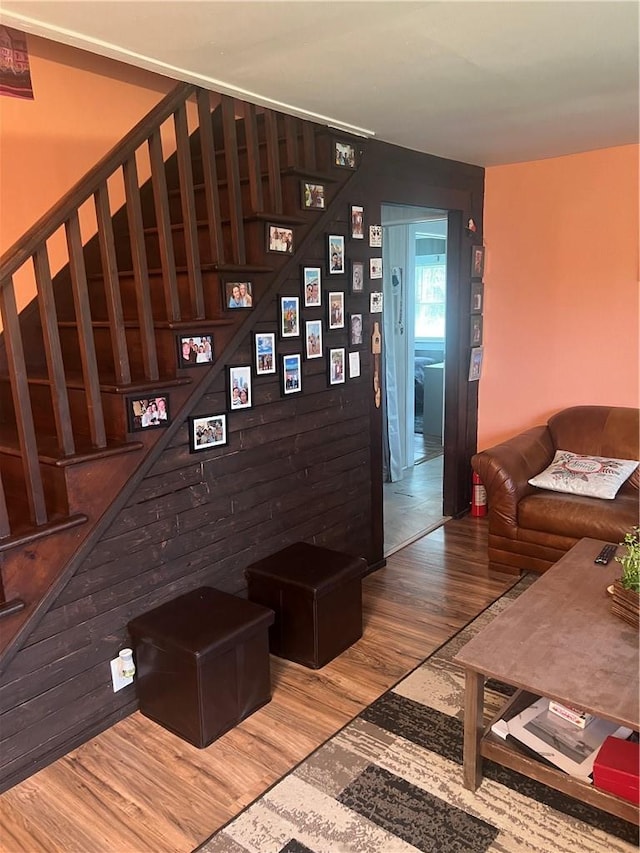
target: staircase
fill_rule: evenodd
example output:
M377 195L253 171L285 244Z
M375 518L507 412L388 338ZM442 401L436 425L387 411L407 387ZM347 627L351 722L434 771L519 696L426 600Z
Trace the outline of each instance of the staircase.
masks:
M37 617L63 586L73 558L108 521L111 506L134 474L142 469L159 443L168 441L168 430L132 430L132 402L170 393L172 424L183 420L202 390L222 369L227 357L261 317L260 307L273 299L285 269L296 268L300 260L267 251L266 230L269 221L295 228L297 250L328 221L330 203L337 204L352 174L330 170L330 138L325 128L181 83L0 259L0 644L0 660L15 651ZM212 365L198 370L179 367L177 342L181 334L213 335L216 356ZM254 311L227 311L223 299L225 281L252 280ZM300 177L326 184L327 211L300 210ZM36 296L19 313L15 290L28 277Z

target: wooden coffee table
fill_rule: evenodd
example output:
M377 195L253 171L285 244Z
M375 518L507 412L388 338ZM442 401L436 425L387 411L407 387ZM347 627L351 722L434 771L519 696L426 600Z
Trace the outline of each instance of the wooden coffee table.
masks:
M605 543L594 539L583 539L459 651L454 660L465 668L464 747L464 785L474 791L482 780L482 757L487 758L633 823L638 823L638 809L633 804L529 757L492 733L483 723L485 677L492 677L519 689L499 715L517 712L541 696L583 708L590 713L636 730L640 729L638 672L639 668L638 635L634 628L610 612L610 597L606 589L620 573L621 566L613 560L607 566L595 565L593 560Z

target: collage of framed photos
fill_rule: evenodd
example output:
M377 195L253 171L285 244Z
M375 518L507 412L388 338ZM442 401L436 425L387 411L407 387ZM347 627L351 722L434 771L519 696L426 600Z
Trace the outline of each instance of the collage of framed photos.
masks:
M300 267L300 293L277 296L276 330L253 331L251 363L225 366L225 406L223 411L189 416L188 421L189 452L195 453L226 445L228 441L228 418L230 413L253 408L254 402L254 383L262 377L278 376L281 396L300 394L303 390L303 363L325 358L327 386L335 386L361 377L361 351L364 344L368 313L380 313L382 309L382 226L377 224L366 225L365 208L360 204L349 204L346 232L325 234L325 258ZM212 364L215 358L213 336L195 331L176 335L177 364L182 370ZM134 431L165 425L170 422L168 394L153 400L130 400L127 405L130 428ZM221 289L223 311L253 310L254 306L254 284L251 280L223 279ZM294 228L275 222L266 222L265 251L291 255L295 250ZM326 186L315 179L300 181L300 206L305 210L325 210ZM333 152L334 164L338 168L357 169L358 153L352 143L335 140ZM368 242L368 248L379 252L360 251Z
M471 290L470 313L469 342L471 348L468 381L477 381L481 378L483 358L483 320L484 298L484 284L482 280L484 274L485 254L485 247L481 245L472 245L471 250Z

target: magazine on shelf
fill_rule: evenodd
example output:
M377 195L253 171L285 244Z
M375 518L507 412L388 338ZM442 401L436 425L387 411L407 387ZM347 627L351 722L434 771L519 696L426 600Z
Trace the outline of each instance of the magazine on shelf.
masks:
M631 735L632 730L595 716L583 730L549 711L549 700L541 697L521 712L508 720L498 720L492 727L492 732L505 739L510 735L534 751L544 759L565 772L589 783L595 759L600 748L606 738L610 736L626 739Z

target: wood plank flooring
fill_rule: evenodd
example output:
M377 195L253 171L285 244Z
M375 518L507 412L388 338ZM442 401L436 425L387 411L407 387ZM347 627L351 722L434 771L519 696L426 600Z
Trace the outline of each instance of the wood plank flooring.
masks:
M363 581L364 632L363 639L318 672L271 656L273 700L204 750L198 750L137 713L133 715L0 796L0 849L9 853L60 851L79 853L189 853L408 672L517 580L514 576L492 573L488 568L486 520L466 518L451 521L391 556L386 566Z
M443 495L443 465L444 457L441 455L428 461L415 465L404 472L403 480L383 483L384 545L384 553L386 557L431 531L444 522L447 518L442 515Z

